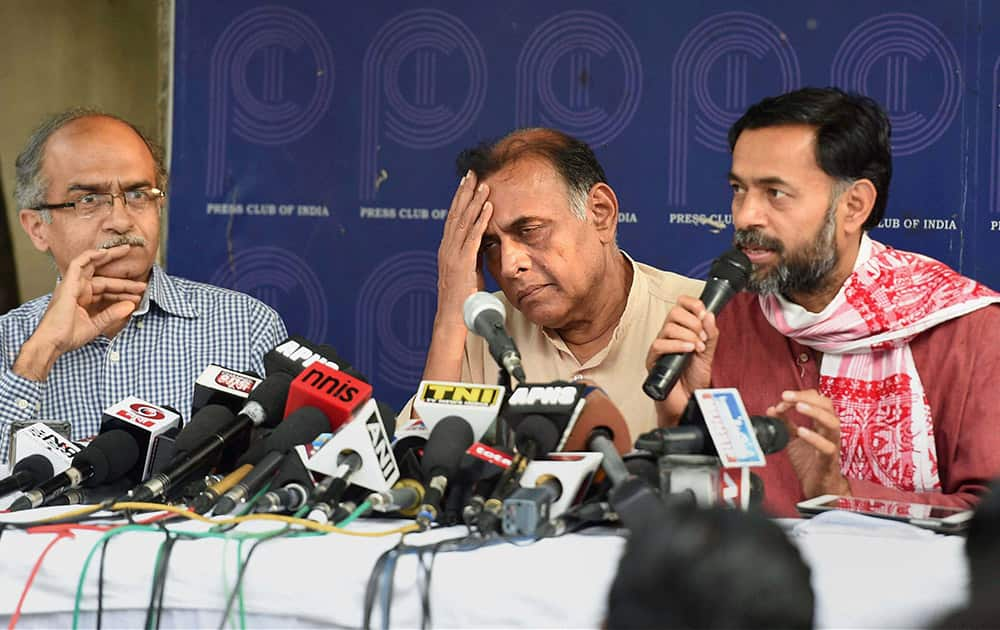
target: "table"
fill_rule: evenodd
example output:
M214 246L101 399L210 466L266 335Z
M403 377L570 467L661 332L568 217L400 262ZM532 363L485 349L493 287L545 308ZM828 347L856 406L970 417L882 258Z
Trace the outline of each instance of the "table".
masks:
M829 512L810 521L782 521L810 566L817 603L817 627L923 627L964 601L969 585L962 538L939 535L904 524ZM430 601L434 628L532 627L599 628L603 618L606 595L623 549L624 539L611 530L590 531L522 546L503 543L471 551L438 555L434 567ZM369 573L378 556L397 542L398 538L356 538L335 534L318 537L273 540L261 545L253 556L243 585L249 627L359 627L362 621L362 604ZM211 539L179 542L173 551L164 598L166 609L160 627L217 627L236 571L236 542ZM104 597L104 627L141 627L145 614L156 552L163 534L136 532L114 537L108 547ZM77 580L85 558L101 534L81 531L72 539L59 540L46 559L25 602L18 628L70 626ZM0 621L8 624L33 564L54 535L7 531L0 539ZM417 560L411 556L401 559L396 569L391 612L392 627L420 627L421 613ZM85 581L81 627L94 627L97 589L96 559ZM466 530L455 527L407 537L408 542L428 542L460 535ZM357 531L377 531L395 527L399 522L361 520L350 526ZM374 613L373 626L381 624L379 612Z

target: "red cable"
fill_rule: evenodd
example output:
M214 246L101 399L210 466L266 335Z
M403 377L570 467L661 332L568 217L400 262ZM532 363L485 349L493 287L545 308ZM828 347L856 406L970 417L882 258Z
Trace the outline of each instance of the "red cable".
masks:
M40 555L30 573L26 584L13 614L9 623L8 630L13 630L20 616L22 607L26 597L40 569L42 563L48 553L58 541L64 538L74 538L72 532L68 530L64 530L55 537L46 547Z

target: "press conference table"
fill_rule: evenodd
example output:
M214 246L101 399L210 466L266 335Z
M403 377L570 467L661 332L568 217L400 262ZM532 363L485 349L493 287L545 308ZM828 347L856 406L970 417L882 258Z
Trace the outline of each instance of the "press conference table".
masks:
M965 600L968 579L961 538L933 534L911 526L850 515L827 514L810 521L782 521L812 569L818 627L924 627ZM523 546L504 543L471 551L438 554L434 565L430 600L434 628L503 628L507 627L600 628L607 595L625 540L610 530L592 530ZM317 537L272 540L261 545L253 555L243 585L248 627L359 627L362 622L363 598L370 571L379 555L398 541L399 537L361 538L333 534ZM178 542L174 548L167 578L161 627L217 627L236 572L237 543L214 539ZM149 598L155 556L164 536L156 533L130 532L113 538L108 546L105 570L103 627L142 627ZM85 560L100 533L84 531L56 543L45 560L23 607L18 628L70 627L77 581ZM0 622L8 624L32 567L54 535L6 531L0 539ZM416 558L406 555L397 565L391 612L391 627L410 628L421 626L421 602ZM98 567L96 555L85 580L80 627L95 627ZM456 527L406 537L410 544L458 536L466 530ZM399 521L360 521L349 526L356 531L379 531L399 526ZM382 622L377 606L372 623L377 628ZM274 524L254 523L253 527L273 530Z

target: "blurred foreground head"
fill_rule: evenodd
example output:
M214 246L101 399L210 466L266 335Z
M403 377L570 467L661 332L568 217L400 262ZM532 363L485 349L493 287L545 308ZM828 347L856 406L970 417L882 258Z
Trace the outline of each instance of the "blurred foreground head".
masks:
M651 628L697 629L708 628L812 628L814 603L809 571L796 548L777 525L761 515L720 508L700 509L691 507L671 510L667 519L632 532L610 591L606 623L608 630Z

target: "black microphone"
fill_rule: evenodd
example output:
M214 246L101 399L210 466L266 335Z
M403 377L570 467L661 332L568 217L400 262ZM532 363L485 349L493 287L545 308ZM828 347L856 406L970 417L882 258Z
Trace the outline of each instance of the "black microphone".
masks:
M700 297L706 309L717 315L733 296L745 288L752 270L752 264L742 250L734 248L725 252L713 262L708 279ZM677 382L690 360L691 353L664 354L657 358L643 385L643 391L653 400L664 400Z
M6 496L14 492L26 490L53 476L54 469L51 462L41 454L36 453L16 462L11 475L0 481L0 496Z
M130 477L124 476L114 482L104 484L91 488L80 487L68 490L64 493L45 503L45 507L73 505L96 505L119 496L131 487L132 483Z
M429 527L430 523L436 520L440 511L440 503L450 479L457 472L463 456L474 440L472 427L462 417L450 416L439 421L432 431L424 448L424 453L421 465L426 487L422 505L416 519L423 529Z
M308 502L309 496L316 486L299 453L295 450L291 450L284 458L275 476L271 487L276 489L269 491L262 496L255 506L255 511L262 513L295 512Z
M266 482L274 475L285 456L294 446L311 442L320 434L330 429L330 423L325 414L315 407L302 407L290 414L263 442L264 455L255 461L246 461L241 463L253 463L254 467L244 478L220 498L213 511L217 515L228 514L234 511L240 503L244 502L263 487Z
M501 524L503 500L514 493L520 486L520 480L528 464L537 457L543 457L555 449L561 438L561 430L552 419L543 415L528 413L516 427L515 440L517 452L511 465L504 471L491 496L483 505L476 519L476 524L481 533L488 534L498 531Z
M363 462L361 456L355 451L345 450L338 453L338 466L334 473L315 486L310 502L312 508L309 513L308 518L322 524L343 519L337 518L337 511L338 505L348 486L351 476L361 468Z
M116 429L100 434L75 456L71 467L21 496L10 505L10 511L35 508L69 490L83 485L92 487L119 479L134 466L140 455L139 448L132 436L123 430Z
M227 414L231 419L224 424L221 430L214 432L197 445L177 457L163 470L129 492L127 499L137 501L150 500L167 492L175 485L184 482L190 475L203 468L220 452L223 446L254 426L274 427L281 420L292 377L284 373L277 373L266 378L251 393L247 402L236 417L232 418L232 412L220 405L209 405L198 413Z
M710 434L704 424L694 424L663 428L658 428L640 435L635 444L637 449L649 451L657 456L668 455L700 455L717 456L718 454ZM749 416L762 452L766 455L775 453L783 449L789 441L788 431L784 422L777 418L766 416Z
M487 292L477 292L467 298L463 306L463 318L468 329L486 340L492 357L510 376L520 382L526 381L519 350L505 328L506 311L497 297Z

